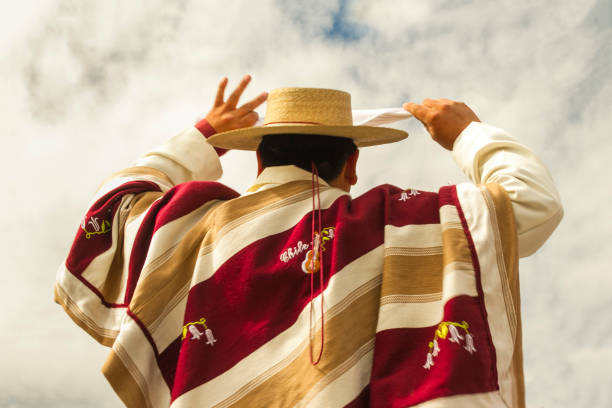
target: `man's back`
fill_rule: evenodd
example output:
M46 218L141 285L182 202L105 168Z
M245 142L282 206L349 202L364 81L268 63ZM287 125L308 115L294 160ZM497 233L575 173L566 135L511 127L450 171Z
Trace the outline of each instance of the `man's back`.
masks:
M524 174L536 174L531 194L523 190L526 183L508 172L526 157L511 139L474 124L456 148L470 153L461 159L483 174L471 176L474 182L441 188L436 194L384 185L354 199L342 190L320 183L320 207L314 203L312 174L291 166L265 168L248 195L242 196L221 184L201 181L173 184L217 174L218 158L195 128L182 133L170 144L140 159L135 167L121 172L103 186L84 220L56 284L56 299L79 325L112 350L103 371L127 406L353 406L405 406L430 402L472 406L521 406L523 401L517 260L520 246L527 254L542 244L558 220L553 207L516 218L514 212L533 207L530 202L543 202L550 197L537 191L550 189L537 165L523 164ZM506 158L519 151L513 162L504 164L487 146L495 145ZM477 135L491 132L490 142ZM480 144L486 148L475 151L468 147Z

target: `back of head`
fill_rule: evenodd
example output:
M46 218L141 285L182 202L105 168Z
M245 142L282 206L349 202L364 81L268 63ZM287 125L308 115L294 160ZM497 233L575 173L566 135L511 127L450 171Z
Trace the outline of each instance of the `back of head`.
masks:
M257 150L262 160L263 167L293 165L310 172L312 161L316 165L320 177L328 183L340 175L347 160L356 150L356 145L350 138L307 134L271 134L263 136Z

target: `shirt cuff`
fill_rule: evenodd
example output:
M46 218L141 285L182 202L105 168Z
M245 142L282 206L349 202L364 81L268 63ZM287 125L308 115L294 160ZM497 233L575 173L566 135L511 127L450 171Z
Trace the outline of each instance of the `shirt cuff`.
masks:
M190 127L172 138L162 145L150 152L146 154L137 161L136 165L152 167L164 172L176 184L188 181L197 180L215 180L221 177L222 173L221 163L218 156L212 146L203 138L201 133L194 127Z
M204 118L197 122L195 126L202 135L206 138L208 138L213 135L217 133L217 132L208 121ZM229 150L216 147L213 146L218 156L221 156Z

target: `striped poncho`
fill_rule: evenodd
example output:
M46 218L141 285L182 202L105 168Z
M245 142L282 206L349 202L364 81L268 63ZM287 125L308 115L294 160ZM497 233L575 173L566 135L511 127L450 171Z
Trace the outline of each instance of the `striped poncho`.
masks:
M103 186L83 220L55 285L55 298L78 325L111 350L102 372L128 407L266 407L307 406L330 407L440 407L524 406L517 259L517 238L511 201L498 184L445 186L436 193L381 185L356 198L322 183L321 192L324 286L314 279L314 298L311 305L311 277L303 267L311 247L312 192L310 180L294 180L244 196L217 182L193 181L176 185L160 170L139 166L120 172ZM324 351L319 365L311 365L310 346L316 351L321 347L320 301L324 299Z

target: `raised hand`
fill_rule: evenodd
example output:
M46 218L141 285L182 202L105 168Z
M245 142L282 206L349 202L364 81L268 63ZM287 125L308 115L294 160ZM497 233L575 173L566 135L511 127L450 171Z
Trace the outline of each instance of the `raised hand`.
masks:
M452 150L454 142L462 131L473 121L480 122L479 118L476 115L468 106L461 102L457 102L442 98L437 100L427 99L423 100L422 104L408 103L403 104L403 108L414 115L417 119L421 121L433 139L443 147L449 150Z
M224 94L229 79L225 78L219 84L213 108L212 108L205 118L213 128L219 133L231 130L253 126L257 121L259 116L254 110L266 100L268 95L265 91L255 98L239 107L237 105L241 96L251 79L251 75L246 75L241 81L237 88L231 93L227 100L224 101Z

